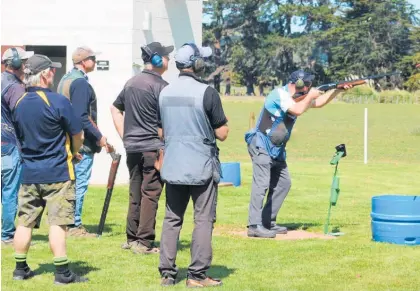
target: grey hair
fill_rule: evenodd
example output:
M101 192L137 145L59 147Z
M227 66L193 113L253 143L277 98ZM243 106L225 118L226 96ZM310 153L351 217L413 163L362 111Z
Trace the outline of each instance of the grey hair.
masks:
M24 84L28 87L37 86L41 85L41 76L49 73L50 69L51 68L48 68L34 75L32 74L31 73L30 69L26 68L24 70L24 81L23 79Z
M11 62L13 61L9 60L5 60L1 62L6 66L4 67L11 67Z

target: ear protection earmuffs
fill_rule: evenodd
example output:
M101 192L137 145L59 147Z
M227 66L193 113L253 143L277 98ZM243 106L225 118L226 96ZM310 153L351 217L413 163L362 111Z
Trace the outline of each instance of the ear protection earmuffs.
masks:
M12 54L13 52L13 57L10 63L13 69L17 70L21 68L22 64L22 61L16 49L17 48L11 48Z
M203 58L201 57L200 52L197 46L193 43L187 43L183 45L183 46L187 45L193 48L194 52L194 55L190 57L190 60L192 63L193 72L198 73L204 70L205 66L205 63Z
M299 72L298 76L298 80L295 83L296 90L297 89L303 89L305 87L304 76L305 75L304 72Z
M160 68L163 66L163 61L162 57L158 54L156 53L152 53L150 49L146 46L142 46L141 49L146 53L149 58L148 59L151 63L154 66Z

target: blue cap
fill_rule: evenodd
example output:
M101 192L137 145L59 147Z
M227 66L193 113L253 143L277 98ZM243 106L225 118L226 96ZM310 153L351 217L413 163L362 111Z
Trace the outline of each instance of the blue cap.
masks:
M301 79L305 82L312 82L315 77L315 76L309 73L302 70L299 70L292 72L289 78L289 82L293 84L297 82L297 80Z
M177 50L177 52L175 56L175 61L180 64L184 67L188 67L192 66L192 62L191 59L195 54L194 44L190 45L186 44L181 47L181 48ZM210 57L212 54L212 50L210 47L206 47L196 46L199 56L203 58Z

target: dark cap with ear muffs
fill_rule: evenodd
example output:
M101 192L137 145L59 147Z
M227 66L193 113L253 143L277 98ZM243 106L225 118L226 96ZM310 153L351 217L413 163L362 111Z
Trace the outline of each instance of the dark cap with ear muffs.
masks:
M164 46L159 42L153 42L141 47L142 53L142 58L145 63L149 62L150 63L154 66L159 68L163 67L163 62L162 58L169 55L174 50L174 46Z
M289 78L289 83L295 84L297 90L298 89L302 89L306 86L310 86L315 76L309 73L302 70L297 70L297 71L292 72Z

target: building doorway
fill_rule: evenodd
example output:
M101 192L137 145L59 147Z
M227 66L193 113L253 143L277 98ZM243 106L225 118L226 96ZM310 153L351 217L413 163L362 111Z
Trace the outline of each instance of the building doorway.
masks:
M67 70L66 69L66 60L67 50L66 46L50 46L30 45L26 45L24 50L30 51L34 51L35 54L40 54L45 55L50 58L53 62L59 62L62 64L62 68L60 68L56 69L56 71L54 79L54 86L52 89L55 93L57 90L58 84L63 76L64 76Z

